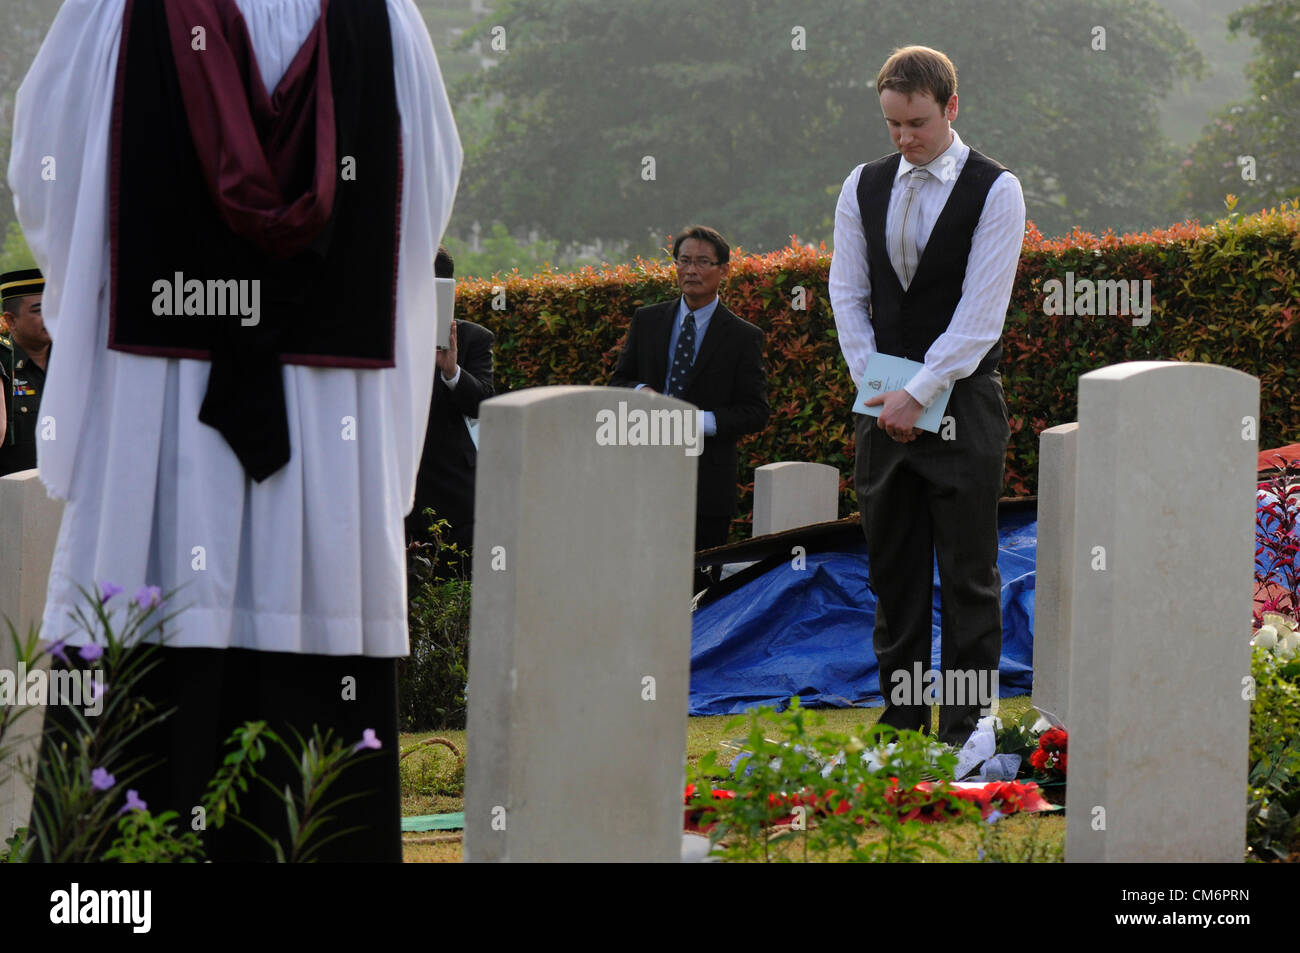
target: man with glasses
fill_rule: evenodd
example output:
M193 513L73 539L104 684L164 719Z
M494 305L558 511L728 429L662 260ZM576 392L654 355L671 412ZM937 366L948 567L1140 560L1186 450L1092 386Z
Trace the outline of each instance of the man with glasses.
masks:
M737 504L737 438L765 427L769 414L761 330L730 312L720 301L716 290L729 271L730 246L716 230L702 226L689 226L675 239L673 250L681 296L636 310L611 383L615 386L645 388L685 400L702 410L703 451L698 459L695 547L697 551L725 544ZM705 573L696 571L696 592L711 582Z

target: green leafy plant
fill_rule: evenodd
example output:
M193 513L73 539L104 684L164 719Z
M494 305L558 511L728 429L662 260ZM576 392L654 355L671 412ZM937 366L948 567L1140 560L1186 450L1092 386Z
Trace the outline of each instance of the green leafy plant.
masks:
M421 741L403 751L399 762L402 792L429 798L463 798L465 782L465 762L460 750L450 740L435 737ZM433 751L440 751L441 757L426 756ZM451 758L442 752L442 748L451 751ZM412 756L425 753L423 757Z
M203 841L195 831L182 831L176 811L151 812L138 790L128 787L150 767L144 757L127 757L129 745L168 717L138 693L141 680L158 662L157 654L166 626L179 612L164 613L160 607L167 602L156 587L142 587L128 604L113 603L122 590L110 582L94 593L82 591L84 604L75 611L78 624L91 640L77 651L85 668L72 668L65 642L42 645L35 629L20 639L11 621L8 625L20 672L35 672L48 656L56 656L94 691L82 710L69 704L59 718L47 717L40 769L19 768L35 786L32 822L5 841L0 862L50 861L57 862L193 862L204 859ZM336 807L363 794L330 798L331 789L344 770L368 756L380 744L369 729L358 744L347 746L315 726L308 740L295 733L291 745L261 722L249 722L234 731L226 742L231 749L205 793L202 804L206 827L219 828L232 818L258 834L280 862L312 861L322 846L355 830L331 830ZM239 798L255 780L266 785L285 806L290 838L284 846L239 815ZM298 789L275 787L255 766L267 757L268 743L280 750L298 770ZM0 755L13 744L15 727L32 705L0 704Z
M1045 428L1077 419L1077 379L1088 371L1131 360L1213 362L1258 376L1262 386L1257 438L1261 447L1285 444L1300 428L1300 371L1290 356L1300 351L1300 204L1292 202L1271 210L1208 226L1187 222L1140 234L1100 236L1077 230L1065 238L1049 239L1029 224L1003 332L1001 370L1012 432L1006 460L1004 494L1024 497L1037 491L1038 435ZM854 432L850 407L855 389L839 349L827 286L830 250L792 240L789 246L762 256L733 251L731 271L719 294L731 310L764 331L771 417L766 429L739 442L740 517L732 524L738 539L751 511L753 469L774 460L803 460L835 466L841 471L840 516L856 511L852 485ZM457 313L489 328L496 335L497 393L553 384L608 384L635 308L678 294L667 252L660 258L605 268L513 276L494 281L468 279L457 284ZM1069 272L1079 279L1151 280L1151 316L1146 326L1134 326L1130 317L1045 314L1045 284ZM510 309L494 310L495 288L503 285ZM795 308L797 287L803 308Z
M1247 858L1287 860L1297 848L1300 831L1300 662L1295 614L1300 591L1300 572L1297 568L1297 504L1300 500L1300 468L1280 457L1273 475L1259 483L1256 528L1256 600L1252 657L1253 701L1251 711L1247 814Z
M158 608L165 601L156 587L143 587L127 604L112 603L122 590L106 583L94 593L82 589L83 603L75 612L79 628L90 635L90 642L76 651L84 665L72 663L67 654L72 648L62 641L41 647L34 631L20 640L11 622L7 625L21 668L33 673L44 660L58 658L64 666L51 668L48 682L69 688L79 681L93 697L80 699L80 706L61 698L58 717L47 716L41 766L34 773L28 765L19 768L34 788L32 820L25 839L11 847L11 860L27 860L35 856L46 862L92 862L107 850L120 813L132 802L130 784L150 767L141 757L126 758L129 745L168 716L135 693L139 682L158 662L156 656L166 623L173 617ZM19 711L0 724L0 742L24 711Z
M19 848L26 843L28 835L28 827L18 827L10 837L6 838L0 851L0 863L17 863L21 858Z
M178 812L168 810L156 816L147 810L128 811L117 823L118 835L113 844L102 856L103 861L127 863L199 862L203 855L202 844L198 834L192 831L178 833Z
M1021 759L1021 768L1019 776L1028 776L1029 759L1033 752L1038 749L1040 732L1034 729L1042 717L1036 709L1031 708L1022 715L1020 721L1016 723L1003 722L995 728L996 752L1019 755Z
M430 544L414 543L408 550L408 570L410 655L398 661L399 714L403 732L463 728L466 722L471 584L462 574L467 556L455 543L445 542L449 523L432 516L432 510L425 510L432 520Z
M859 862L908 862L948 853L929 821L943 821L946 829L959 832L979 822L979 808L954 794L950 782L956 763L955 752L920 733L875 726L848 733L825 730L823 717L800 708L797 697L785 712L762 706L728 724L728 731L748 724L745 751L720 790L716 752L705 756L691 772L690 805L709 832L717 856L727 860L843 859Z
M1247 858L1287 860L1295 848L1300 826L1300 659L1281 660L1267 647L1259 646L1252 650L1252 673L1255 695L1251 710L1250 763L1248 779L1247 832Z
M304 738L294 730L292 745L261 722L250 722L235 731L228 740L233 749L209 787L204 803L218 827L228 818L246 827L266 843L279 863L311 862L327 843L362 829L355 827L326 832L337 818L330 812L350 801L365 796L360 792L330 799L330 791L347 768L371 755L358 753L365 747L379 747L371 730L358 745L348 746L333 738L333 731L314 728L310 738ZM250 778L259 782L284 804L289 833L287 847L238 814L238 793L247 791ZM298 791L287 785L280 789L257 770L256 765L267 757L267 741L300 769Z

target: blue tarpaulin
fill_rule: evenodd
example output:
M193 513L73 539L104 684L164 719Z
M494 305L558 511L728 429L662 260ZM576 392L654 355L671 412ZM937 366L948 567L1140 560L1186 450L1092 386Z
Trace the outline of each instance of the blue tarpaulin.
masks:
M690 703L690 715L735 714L760 703L784 707L792 696L800 695L802 705L839 707L882 705L877 663L871 644L876 600L868 588L865 541L849 550L807 554L805 567L796 570L791 559L696 612L693 620ZM1036 517L1032 510L1004 513L1000 520L998 565L1002 575L1003 645L999 669L999 696L1023 695L1031 690ZM936 568L934 583L934 622L931 666L940 669L939 581Z

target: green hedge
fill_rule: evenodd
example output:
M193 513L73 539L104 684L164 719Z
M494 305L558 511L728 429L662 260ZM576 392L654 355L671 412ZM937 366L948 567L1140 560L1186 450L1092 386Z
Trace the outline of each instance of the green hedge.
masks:
M1159 359L1212 362L1243 370L1261 378L1261 448L1300 440L1300 389L1297 380L1300 351L1300 202L1283 208L1203 226L1187 222L1150 234L1096 237L1082 232L1049 242L1029 225L1004 331L1002 372L1012 426L1005 481L1006 495L1021 496L1036 493L1038 432L1076 419L1078 375L1122 361ZM733 253L731 274L720 292L729 309L764 330L772 416L766 430L741 440L742 515L732 530L748 532L754 467L787 459L834 465L841 473L840 515L857 511L851 481L854 452L851 412L854 390L838 346L826 285L831 253L792 241L789 247L761 257ZM611 269L465 280L458 288L457 315L487 326L496 334L497 393L548 384L608 384L634 309L677 294L670 263L640 261ZM1044 314L1045 282L1065 279L1068 271L1078 280L1151 280L1150 323L1135 327L1130 316L1088 317ZM805 311L791 308L795 287L805 288Z

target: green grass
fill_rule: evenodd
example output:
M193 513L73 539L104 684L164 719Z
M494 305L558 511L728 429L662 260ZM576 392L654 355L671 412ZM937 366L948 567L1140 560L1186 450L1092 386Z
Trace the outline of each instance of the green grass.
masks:
M418 747L418 743L433 737L445 738L465 753L466 731L422 732L401 736L401 751L418 748L401 762L402 814L408 816L455 812L464 810L464 771L451 751L440 745ZM937 840L949 851L950 856L933 855L935 861L976 861L981 847L987 848L988 858L1012 861L1060 859L1064 849L1065 817L1056 815L1014 815L997 823L991 842L983 843L969 832L964 840L951 830L937 829ZM720 763L731 760L721 746L724 741L745 735L745 728L725 728L737 715L689 718L687 725L687 761L694 765L709 751L717 751ZM460 844L454 841L421 839L420 835L407 835L403 853L406 862L458 862L461 858ZM881 708L851 709L819 709L829 730L844 730L876 724ZM1016 721L1032 706L1029 695L1001 700L998 715L1008 721ZM785 844L793 860L801 857L799 843L792 838ZM937 732L937 708L933 717L932 732Z
M400 735L401 752L411 752L400 763L402 816L419 816L463 811L464 799L464 768L450 750L440 745L423 746L419 743L431 738L443 738L453 743L463 755L466 745L466 731L460 730Z
M691 717L688 722L687 759L689 764L694 764L709 751L718 749L720 762L723 758L720 746L723 741L743 736L746 730L743 726L726 732L726 725L741 715ZM882 708L816 709L817 713L825 717L826 730L842 731L860 726L870 727L878 721ZM1016 722L1032 707L1030 696L1019 696L1014 698L1000 700L998 715L1005 721ZM938 708L932 712L931 733L937 736L938 724Z

